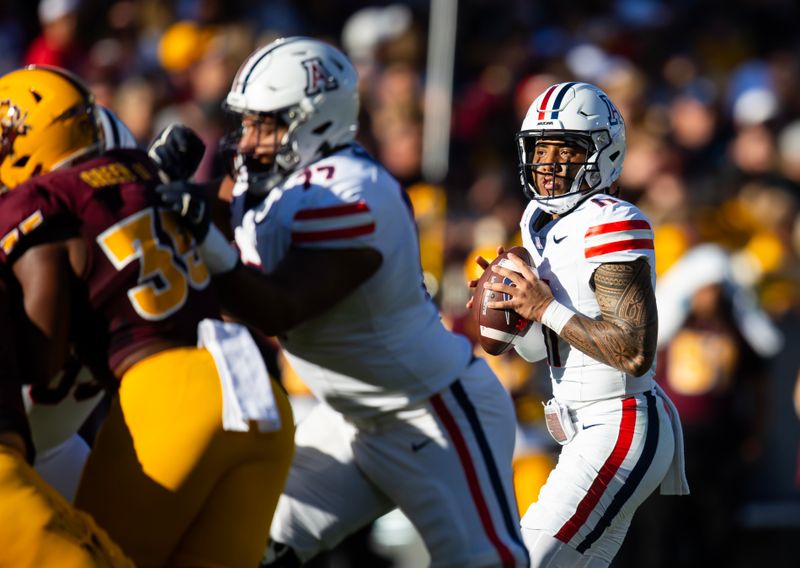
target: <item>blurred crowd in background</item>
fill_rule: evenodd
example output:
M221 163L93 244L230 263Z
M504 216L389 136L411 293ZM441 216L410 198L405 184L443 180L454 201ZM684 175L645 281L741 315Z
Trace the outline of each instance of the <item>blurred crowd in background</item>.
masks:
M496 246L520 244L518 224L525 202L518 179L515 134L531 101L551 83L576 79L597 84L608 93L626 119L628 148L620 186L622 197L640 206L655 227L661 325L658 379L680 409L685 431L688 473L693 495L687 498L652 497L640 511L616 566L785 565L800 533L800 69L800 4L792 0L578 0L562 3L521 0L467 0L458 1L449 160L446 176L430 180L423 169L426 69L431 0L396 2L349 0L44 0L37 3L0 0L0 73L31 63L58 65L74 71L89 81L98 102L116 111L144 147L164 126L177 121L195 128L209 148L196 176L200 181L223 175L225 166L214 150L226 126L221 104L240 63L256 47L282 35L312 35L339 46L355 61L361 77L362 117L359 141L405 185L416 208L427 285L451 327L469 336L475 333L464 307L470 293L465 282L476 275L475 255L493 258ZM512 353L489 359L516 400L519 419L518 498L523 512L552 465L552 445L541 425L541 401L548 391L546 366L528 364ZM304 390L288 368L283 379L298 396Z

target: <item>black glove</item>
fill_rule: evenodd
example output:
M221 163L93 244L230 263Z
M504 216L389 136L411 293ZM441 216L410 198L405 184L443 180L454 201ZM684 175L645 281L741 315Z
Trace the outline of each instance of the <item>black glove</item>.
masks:
M207 202L207 195L203 186L184 180L159 185L156 189L164 206L178 215L184 225L192 234L198 243L202 243L208 233L211 221L211 208Z
M193 130L186 126L176 123L168 126L155 138L148 148L147 152L150 158L157 164L164 183L181 180L187 180L193 175L200 163L205 152L205 144L196 134Z

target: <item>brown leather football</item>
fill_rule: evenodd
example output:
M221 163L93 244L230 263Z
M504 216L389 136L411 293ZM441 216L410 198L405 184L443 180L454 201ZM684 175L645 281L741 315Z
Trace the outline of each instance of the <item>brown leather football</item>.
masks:
M494 259L481 276L475 289L472 310L472 316L479 334L479 342L484 351L492 355L500 355L512 347L517 339L525 336L530 326L530 322L512 310L491 309L486 306L487 302L502 298L495 298L504 294L483 288L486 282L500 282L505 278L492 271L492 267L503 262L505 268L514 270L515 266L507 258L507 253L511 252L530 265L532 260L527 250L520 246L516 246Z

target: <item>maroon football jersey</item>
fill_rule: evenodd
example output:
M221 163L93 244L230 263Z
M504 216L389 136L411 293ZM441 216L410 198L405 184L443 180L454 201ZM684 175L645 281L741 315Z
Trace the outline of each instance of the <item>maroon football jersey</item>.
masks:
M195 343L197 322L206 317L220 317L215 293L210 289L210 273L196 252L191 235L180 226L175 215L160 207L155 188L158 183L158 172L145 153L137 150L115 150L74 167L39 176L0 196L0 264L9 265L31 245L78 235L84 239L88 253L86 269L81 282L86 291L73 301L83 309L74 316L79 329L75 340L85 347L89 342L94 351L103 350L112 369L133 351L152 341L167 340Z

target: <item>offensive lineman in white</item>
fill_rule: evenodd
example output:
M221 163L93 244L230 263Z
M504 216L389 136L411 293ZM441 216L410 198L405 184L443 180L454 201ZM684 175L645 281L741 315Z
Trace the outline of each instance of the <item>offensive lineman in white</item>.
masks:
M415 222L404 192L397 182L355 142L358 108L357 73L349 60L335 48L314 39L294 37L276 41L252 54L238 72L225 102L241 125L227 142L235 150L238 169L232 211L236 243L246 267L239 263L215 227L208 230L208 210L191 184L171 184L160 189L165 200L192 226L228 312L269 335L277 335L292 365L321 402L297 427L295 459L275 515L264 566L297 566L397 506L419 530L436 567L527 566L528 558L520 536L511 476L515 421L511 400L485 362L472 356L468 341L447 331L423 287Z
M503 268L492 268L512 281L514 286L487 283L487 288L508 294L509 300L489 302L490 308L510 308L527 318L541 323L551 372L553 397L545 407L546 421L552 436L563 446L557 465L521 521L522 531L534 567L608 567L623 541L635 509L660 485L662 494L688 494L684 471L681 427L675 408L654 381L657 328L653 235L648 219L633 205L613 196L612 185L620 174L626 148L624 122L615 106L599 88L585 83L560 83L547 88L532 104L517 136L522 182L529 203L520 222L524 243L534 260L535 272L511 254L522 274ZM477 261L485 268L489 264L481 258Z

